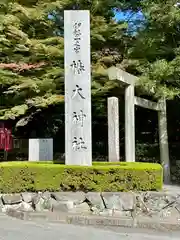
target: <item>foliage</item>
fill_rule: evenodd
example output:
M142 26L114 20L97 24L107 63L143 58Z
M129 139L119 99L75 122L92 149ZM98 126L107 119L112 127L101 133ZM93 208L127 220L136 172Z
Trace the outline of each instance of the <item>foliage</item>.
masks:
M168 0L164 1L159 1L155 0L153 1L147 0L149 1L141 1L141 10L143 14L144 18L144 27L137 32L133 43L128 50L129 69L139 75L141 78L139 89L145 94L154 96L158 98L161 97L165 97L169 99L173 99L174 97L179 95L180 91L180 86L179 81L180 75L179 60L180 62L179 47L179 40L180 34L179 30L180 24L180 9L174 5L177 1Z
M180 8L175 6L176 0L135 0L75 0L1 0L0 7L0 120L10 120L12 125L16 127L16 135L23 138L36 137L53 137L59 140L56 144L58 149L64 145L64 66L63 11L67 9L89 9L91 13L91 43L92 75L92 94L93 144L104 145L103 150L107 156L107 122L106 101L108 96L116 96L120 98L120 120L121 130L121 144L124 140L123 132L124 128L124 110L124 104L120 96L122 92L118 82L107 81L105 69L116 64L125 70L141 78L135 94L158 98L164 96L172 100L176 95L176 103L168 102L168 123L170 139L177 142L180 116L177 110L179 104L179 85L180 71L179 38ZM151 132L157 128L156 117L140 109L138 116L136 111L137 140L144 142L141 132ZM116 12L125 11L134 14L140 11L144 16L141 23L134 21L135 27L131 30L139 29L130 36L127 31L131 19L115 21L114 17ZM143 156L144 148L139 155ZM138 24L144 27L136 28ZM152 134L147 136L151 139Z
M0 14L0 92L1 96L0 119L9 120L15 120L17 127L28 125L30 121L38 118L39 114L43 111L48 108L58 107L64 103L64 50L63 27L63 11L66 9L75 9L76 2L68 0L64 1L52 0L31 0L26 1L20 0L9 0L3 1ZM93 104L97 107L96 100L101 96L105 96L114 88L113 84L108 84L105 69L113 64L121 62L126 43L126 37L122 37L127 26L123 23L116 23L113 18L114 14L112 10L115 6L117 1L77 1L80 9L90 9L91 13L91 33L92 55L92 94L94 98Z
M162 188L162 168L159 164L139 163L94 163L92 167L72 166L48 163L16 162L0 163L0 192L5 193L10 193L26 191L59 191L113 191L144 190L158 190Z

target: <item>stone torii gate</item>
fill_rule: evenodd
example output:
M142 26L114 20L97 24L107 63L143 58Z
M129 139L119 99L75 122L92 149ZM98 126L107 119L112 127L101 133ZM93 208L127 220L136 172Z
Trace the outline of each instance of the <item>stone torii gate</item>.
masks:
M170 181L170 171L169 156L168 137L167 128L166 105L166 99L159 99L158 102L155 102L135 96L134 93L135 86L138 81L137 77L126 72L116 67L112 67L108 69L108 74L109 80L118 80L125 85L125 160L128 162L135 162L135 105L145 108L157 111L158 113L159 142L160 148L160 158L164 171L164 182L169 183ZM119 122L118 103L118 99L114 97L108 99L108 125L109 157L109 161L119 161Z

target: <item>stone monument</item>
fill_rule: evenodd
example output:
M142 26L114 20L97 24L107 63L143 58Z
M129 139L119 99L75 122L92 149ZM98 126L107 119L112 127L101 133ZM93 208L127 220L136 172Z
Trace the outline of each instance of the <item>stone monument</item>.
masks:
M69 10L64 12L64 43L65 47L64 51L65 67L65 165L77 165L92 166L92 156L91 111L91 73L90 50L90 14L88 10Z
M29 139L29 155L28 160L31 161L52 161L53 159L53 139Z

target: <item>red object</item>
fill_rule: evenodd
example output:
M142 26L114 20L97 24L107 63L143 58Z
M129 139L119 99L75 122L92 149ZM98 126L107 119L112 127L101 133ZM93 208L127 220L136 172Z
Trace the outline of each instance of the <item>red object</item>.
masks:
M13 137L12 139L12 134L11 130L5 129L5 149L4 147L5 151L9 151L12 150L12 143Z
M5 143L6 135L4 129L5 128L0 128L0 150L5 149Z
M8 151L12 150L13 144L12 131L10 129L4 128L0 128L0 150L3 150Z

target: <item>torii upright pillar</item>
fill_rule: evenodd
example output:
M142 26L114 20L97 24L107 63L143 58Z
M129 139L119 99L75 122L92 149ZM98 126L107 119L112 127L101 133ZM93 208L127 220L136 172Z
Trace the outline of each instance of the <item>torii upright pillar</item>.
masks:
M134 97L134 86L132 85L128 85L125 89L125 156L126 162L135 162L135 116Z

